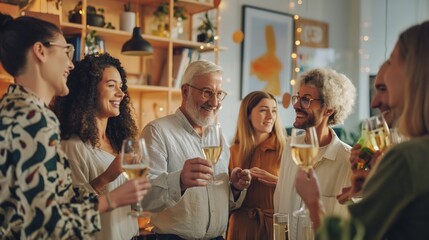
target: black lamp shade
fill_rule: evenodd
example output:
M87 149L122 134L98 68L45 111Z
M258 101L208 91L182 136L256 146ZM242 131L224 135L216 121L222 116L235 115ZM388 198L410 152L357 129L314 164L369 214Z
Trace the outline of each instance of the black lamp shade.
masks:
M124 43L123 47L122 45L121 53L125 55L138 56L145 56L153 54L153 49L149 42L143 39L141 35L141 31L140 27L134 27L133 31L132 38Z

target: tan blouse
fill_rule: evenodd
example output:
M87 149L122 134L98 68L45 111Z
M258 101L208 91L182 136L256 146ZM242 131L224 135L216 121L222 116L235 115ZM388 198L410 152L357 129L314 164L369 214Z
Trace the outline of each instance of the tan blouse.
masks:
M251 184L247 191L247 194L240 209L231 212L229 220L228 239L269 239L273 239L273 197L275 186L268 186L253 178ZM260 168L274 175L278 176L280 164L280 159L277 158L277 141L276 137L273 133L271 136L259 145L256 148L249 168L256 167ZM229 171L231 172L233 168L242 166L242 159L238 159L239 145L232 145L230 149L231 159L230 157Z

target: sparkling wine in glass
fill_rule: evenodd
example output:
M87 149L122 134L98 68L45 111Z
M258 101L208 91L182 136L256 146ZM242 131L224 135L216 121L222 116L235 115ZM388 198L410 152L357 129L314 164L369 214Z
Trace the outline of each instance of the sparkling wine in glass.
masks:
M218 161L222 151L221 139L220 124L218 123L213 123L215 124L210 124L203 128L202 137L202 147L203 153L206 159L210 161L213 165L214 166ZM212 182L216 185L223 183L223 182L224 181L220 180L215 181L215 177L213 174L213 180Z
M358 142L361 146L361 151L362 153L359 157L365 161L361 163L358 163L357 168L359 170L369 170L371 167L371 163L372 157L375 152L379 151L384 152L391 144L390 131L386 122L383 115L377 115L369 118L363 121L362 126L361 132L361 136Z
M304 130L302 129L292 128L291 137L291 150L292 158L297 165L302 169L307 172L312 169L316 162L317 162L317 158L319 146L315 127L310 127ZM303 206L292 214L295 216L307 215Z
M150 164L149 159L146 155L146 145L144 139L140 139L136 140L132 139L125 139L122 144L121 153L121 160L122 168L130 180L146 176L149 171ZM137 210L134 210L129 213L130 216L137 217L146 216L140 203L141 202L137 202L135 206Z

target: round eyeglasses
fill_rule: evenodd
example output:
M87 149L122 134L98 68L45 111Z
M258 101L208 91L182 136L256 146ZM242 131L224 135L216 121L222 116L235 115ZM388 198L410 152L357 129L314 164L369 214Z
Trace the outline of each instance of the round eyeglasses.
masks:
M292 96L292 103L293 105L297 103L299 101L302 108L309 108L313 100L314 101L319 101L323 103L323 99L313 99L303 96L305 97L301 97L296 95L294 96Z
M66 49L65 51L69 59L72 61L73 59L74 54L75 50L74 46L71 44L64 44L52 42L44 42L43 45L48 46L54 46L61 47Z
M200 91L205 99L210 99L216 94L217 99L220 101L222 101L227 95L227 93L226 92L221 90L222 91L214 92L213 90L206 88L198 88L193 86L189 84L185 84L188 86L195 89Z

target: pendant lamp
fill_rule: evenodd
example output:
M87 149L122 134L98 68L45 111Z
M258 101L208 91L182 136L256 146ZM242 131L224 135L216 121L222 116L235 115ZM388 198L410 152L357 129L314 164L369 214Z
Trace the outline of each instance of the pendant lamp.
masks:
M153 49L149 42L143 39L141 35L141 31L140 27L134 27L133 31L132 38L124 43L121 50L121 53L125 55L136 56L147 56L153 54Z

